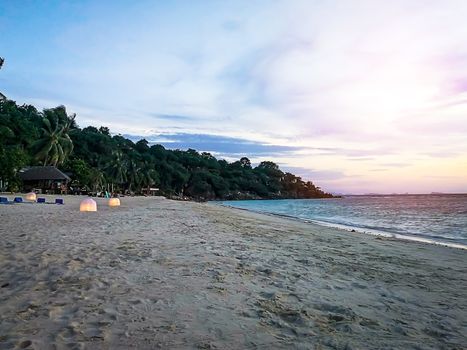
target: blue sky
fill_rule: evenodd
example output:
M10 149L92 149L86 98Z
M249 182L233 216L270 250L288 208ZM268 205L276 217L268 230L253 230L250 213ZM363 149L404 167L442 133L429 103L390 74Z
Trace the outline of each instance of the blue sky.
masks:
M20 103L31 103L43 108L64 104L70 113L75 111L79 125L109 126L113 132L141 136L175 147L193 147L232 160L245 153L254 162L272 160L331 191L360 193L371 192L467 192L467 25L467 2L462 0L434 1L359 1L174 1L2 1L0 5L0 55L7 59L0 73L0 91Z

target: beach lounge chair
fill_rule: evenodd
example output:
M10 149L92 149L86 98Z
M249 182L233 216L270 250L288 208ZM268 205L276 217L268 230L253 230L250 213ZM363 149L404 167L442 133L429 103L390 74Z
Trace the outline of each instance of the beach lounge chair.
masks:
M46 199L44 198L40 198L42 197L38 198L37 199L37 203L46 203Z
M0 203L5 204L9 203L8 198L6 197L0 197Z
M55 200L55 204L63 205L64 204L64 200L61 198L56 198Z
M15 203L22 203L23 202L23 198L21 197L15 197L14 200Z

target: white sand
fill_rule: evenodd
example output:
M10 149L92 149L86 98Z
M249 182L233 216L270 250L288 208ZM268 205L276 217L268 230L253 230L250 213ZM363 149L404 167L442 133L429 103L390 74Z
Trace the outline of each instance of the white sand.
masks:
M467 251L420 243L403 242L333 229L211 205L146 198L123 198L121 208L108 208L100 198L98 213L78 213L80 197L65 197L65 206L33 204L0 205L0 349L22 348L33 349L152 349L156 348L267 349L281 348L306 349L462 349L467 345Z

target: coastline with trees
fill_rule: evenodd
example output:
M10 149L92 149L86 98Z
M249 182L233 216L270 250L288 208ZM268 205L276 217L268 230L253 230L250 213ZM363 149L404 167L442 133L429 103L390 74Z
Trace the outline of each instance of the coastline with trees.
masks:
M17 191L23 187L18 174L19 170L27 166L55 166L72 177L71 186L79 188L90 194L108 190L114 192L130 194L141 194L154 187L159 188L160 194L169 197L202 200L321 198L329 198L334 196L323 191L312 183L288 172L284 172L273 161L264 161L254 167L248 158L244 157L237 161L229 163L206 152L199 152L193 149L183 150L172 150L158 144L151 145L145 138L134 142L120 135L112 135L108 127L97 128L92 126L81 128L75 122L76 115L68 115L64 106L39 111L32 105L19 105L8 99L0 102L0 178L2 190Z

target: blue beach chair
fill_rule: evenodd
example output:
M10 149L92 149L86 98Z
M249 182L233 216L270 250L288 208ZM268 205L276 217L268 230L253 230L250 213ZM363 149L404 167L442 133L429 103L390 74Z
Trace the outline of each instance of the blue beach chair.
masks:
M37 198L37 203L46 203L46 199L44 198Z
M14 200L15 203L23 203L23 198L21 197L15 197Z
M63 205L64 204L64 200L61 198L56 198L55 200L55 204Z
M3 204L8 204L9 202L7 197L0 197L0 203Z

